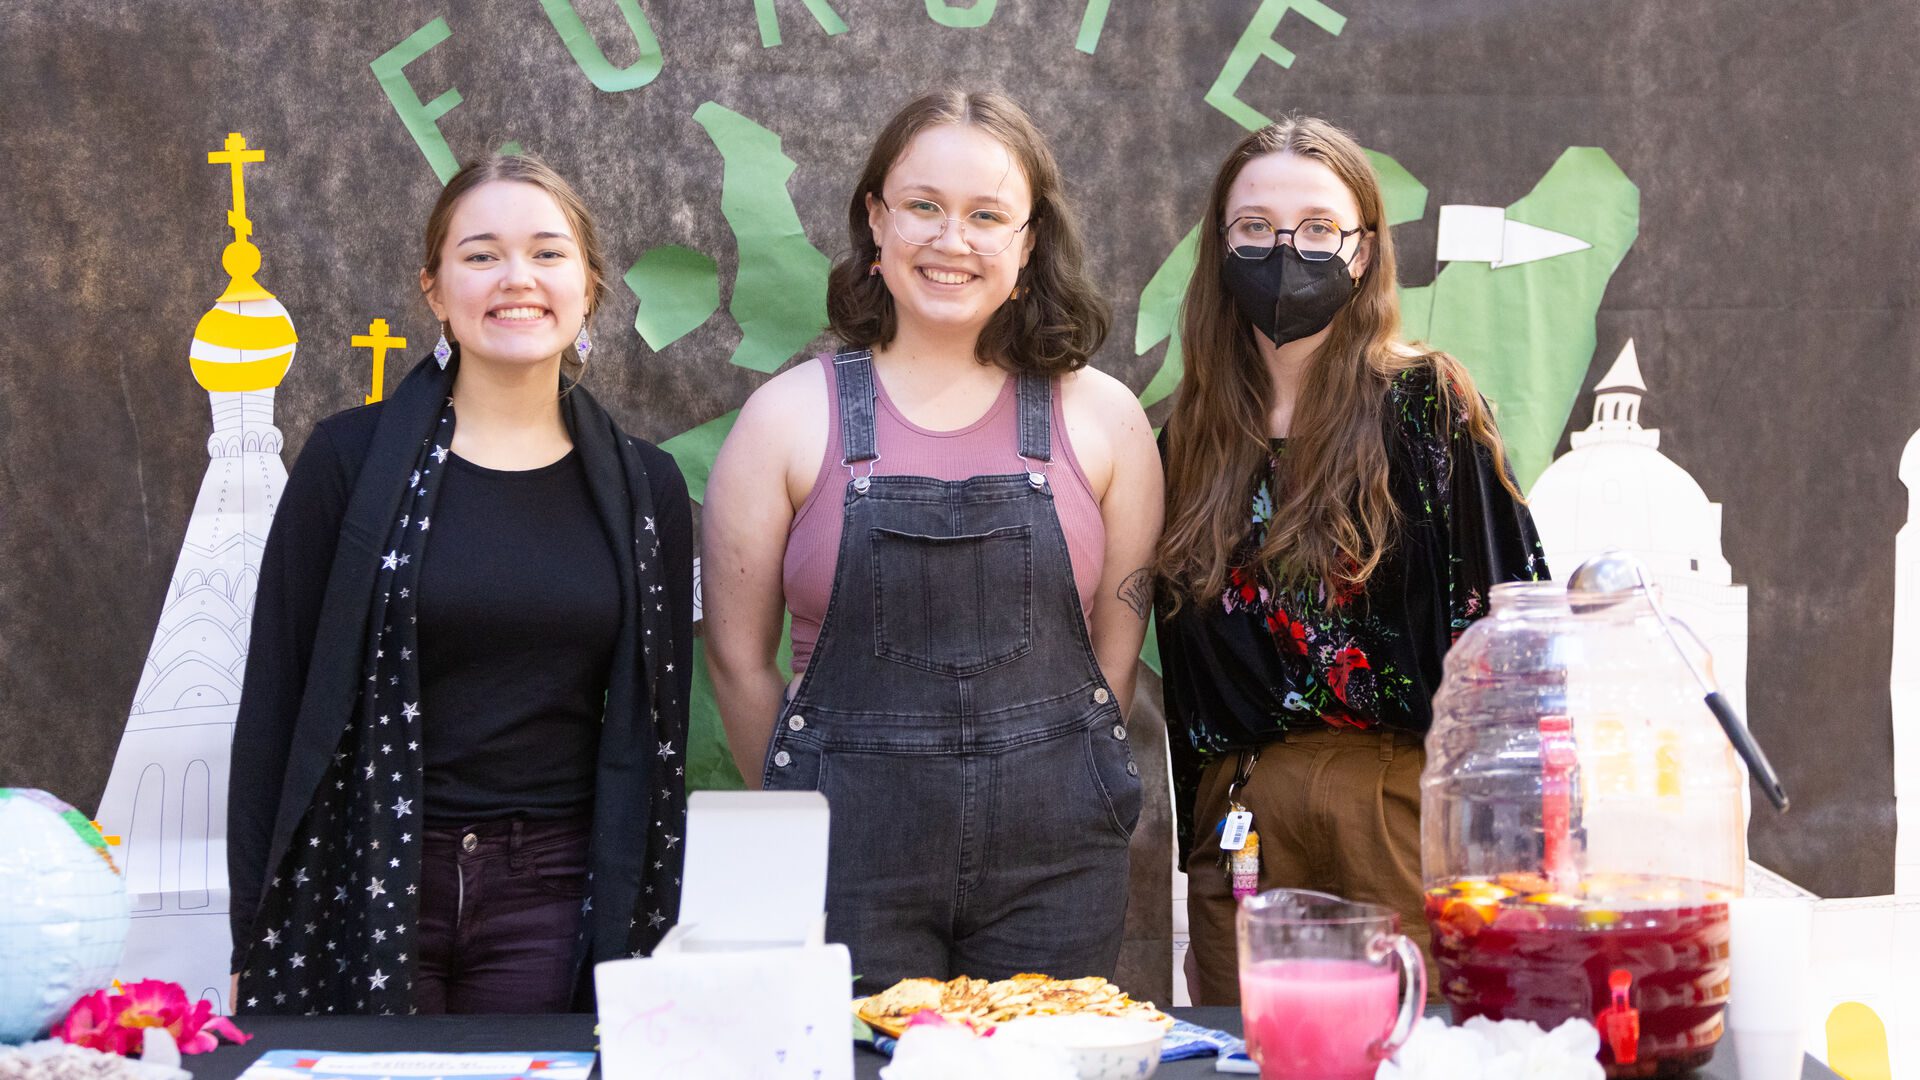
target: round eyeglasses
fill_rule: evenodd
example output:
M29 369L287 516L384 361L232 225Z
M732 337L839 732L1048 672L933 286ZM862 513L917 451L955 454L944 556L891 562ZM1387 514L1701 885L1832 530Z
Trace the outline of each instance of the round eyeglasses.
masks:
M1000 254L1031 224L1032 218L1016 227L1011 215L999 210L984 208L974 210L964 219L953 218L937 203L925 198L909 197L888 208L894 231L901 240L913 246L928 246L940 239L950 224L958 222L961 241L977 255L988 257Z
M1364 232L1364 228L1342 230L1332 219L1308 218L1292 229L1276 229L1265 217L1249 216L1235 219L1223 229L1229 251L1236 257L1257 261L1266 259L1285 238L1303 260L1319 262L1334 258L1339 252L1346 238Z

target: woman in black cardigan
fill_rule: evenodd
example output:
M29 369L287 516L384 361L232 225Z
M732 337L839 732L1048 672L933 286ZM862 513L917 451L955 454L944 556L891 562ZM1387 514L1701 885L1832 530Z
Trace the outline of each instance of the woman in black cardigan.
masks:
M691 656L691 514L685 483L670 456L622 431L574 379L589 357L588 319L607 291L593 223L572 187L541 162L502 156L466 167L447 184L428 222L421 288L444 328L441 342L385 402L331 416L316 427L292 470L266 546L233 755L228 844L237 1010L298 1013L543 1012L585 1004L591 962L650 951L676 914L685 810L684 759Z

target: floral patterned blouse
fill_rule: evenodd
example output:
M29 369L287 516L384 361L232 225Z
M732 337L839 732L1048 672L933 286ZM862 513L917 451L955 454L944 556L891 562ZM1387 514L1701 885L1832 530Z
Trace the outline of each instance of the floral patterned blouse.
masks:
M1162 584L1157 625L1182 850L1187 848L1200 772L1218 755L1280 739L1287 731L1320 724L1359 729L1386 728L1421 734L1428 728L1445 652L1464 629L1486 612L1488 589L1499 582L1548 578L1544 555L1529 511L1501 484L1489 451L1471 439L1462 410L1442 424L1433 369L1423 365L1405 371L1387 390L1389 485L1403 522L1397 540L1363 587L1329 593L1319 584L1275 590L1252 567L1235 567L1222 594L1210 604L1185 603L1170 617L1168 589ZM1274 440L1273 458L1254 488L1242 558L1259 549L1274 511L1272 465L1284 451L1284 440Z

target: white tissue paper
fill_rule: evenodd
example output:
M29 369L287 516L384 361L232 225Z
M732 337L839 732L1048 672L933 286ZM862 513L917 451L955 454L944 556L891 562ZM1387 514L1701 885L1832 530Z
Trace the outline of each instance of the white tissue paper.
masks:
M1604 1072L1597 1060L1600 1047L1598 1030L1586 1020L1568 1020L1549 1033L1528 1021L1492 1021L1475 1017L1456 1028L1436 1018L1423 1019L1393 1059L1380 1065L1375 1080L1603 1080Z
M1077 1074L1065 1049L972 1035L963 1028L923 1025L908 1029L899 1040L891 1062L880 1071L881 1080L976 1080L980 1077L992 1077L996 1080L1077 1080Z

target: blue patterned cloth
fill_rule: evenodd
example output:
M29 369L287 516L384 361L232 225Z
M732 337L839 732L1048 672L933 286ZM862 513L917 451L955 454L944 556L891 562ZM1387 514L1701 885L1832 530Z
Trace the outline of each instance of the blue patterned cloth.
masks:
M1164 1062L1216 1055L1246 1059L1244 1041L1225 1032L1177 1020L1163 1039L1160 1061ZM869 1029L869 1038L856 1039L891 1057L897 1046L897 1039Z

